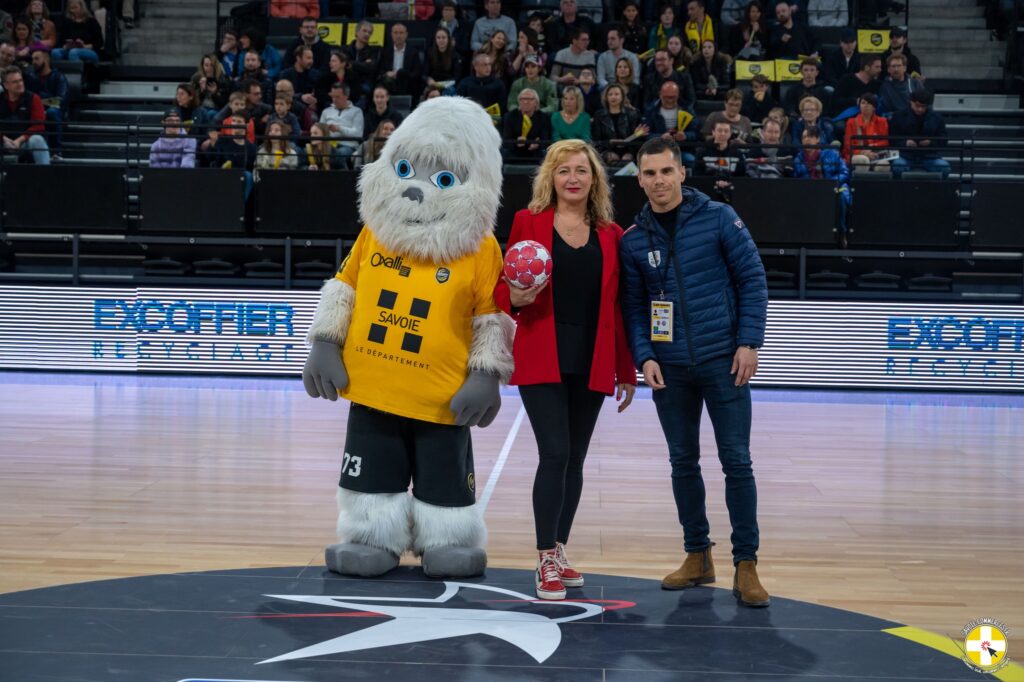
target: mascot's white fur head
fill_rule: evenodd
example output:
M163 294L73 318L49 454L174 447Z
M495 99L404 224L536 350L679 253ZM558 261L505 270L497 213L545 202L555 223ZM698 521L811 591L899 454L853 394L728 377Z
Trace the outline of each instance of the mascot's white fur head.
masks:
M450 262L477 250L483 237L492 232L500 199L502 179L501 139L489 115L476 102L460 97L439 97L422 102L399 126L387 141L379 158L364 167L358 181L360 215L382 244L392 252L435 263Z

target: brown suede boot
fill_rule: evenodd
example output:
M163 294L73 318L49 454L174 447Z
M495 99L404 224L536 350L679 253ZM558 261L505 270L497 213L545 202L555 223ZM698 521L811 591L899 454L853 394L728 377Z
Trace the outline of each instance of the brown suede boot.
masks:
M662 588L668 590L679 590L715 582L714 566L711 553L713 543L701 552L687 553L684 561L679 569L668 575L662 580Z
M753 607L767 607L770 603L770 597L759 581L756 569L756 561L750 560L739 561L735 568L733 594L744 606Z

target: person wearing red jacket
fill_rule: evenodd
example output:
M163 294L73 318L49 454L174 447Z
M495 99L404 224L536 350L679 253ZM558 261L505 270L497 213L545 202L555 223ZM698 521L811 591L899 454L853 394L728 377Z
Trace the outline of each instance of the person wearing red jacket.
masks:
M0 97L4 101L0 105L0 136L3 144L2 151L3 155L12 155L24 160L31 158L36 165L49 165L51 160L49 149L45 139L45 113L42 101L39 96L26 90L23 74L18 66L10 66L0 71L0 81L5 91Z
M844 157L853 172L869 171L882 172L889 172L889 160L879 160L879 156L889 145L888 139L861 139L865 137L886 138L890 135L887 118L877 115L877 97L873 93L865 92L858 97L859 114L847 121L845 129Z
M538 555L535 581L538 598L564 599L567 587L581 587L585 579L569 562L564 551L582 491L582 470L592 434L605 396L615 393L620 413L630 404L635 390L636 375L618 302L619 268L618 252L623 230L612 221L609 183L597 152L583 140L564 140L551 145L536 176L529 208L515 213L509 244L529 239L544 245L552 256L553 278L529 289L518 289L504 280L495 288L495 302L518 322L512 351L516 366L509 383L518 387L538 444L539 462L532 492Z

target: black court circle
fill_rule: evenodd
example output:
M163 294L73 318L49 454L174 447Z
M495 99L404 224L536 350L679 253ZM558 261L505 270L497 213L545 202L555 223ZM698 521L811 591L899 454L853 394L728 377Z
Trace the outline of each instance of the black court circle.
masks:
M379 579L349 579L318 568L293 567L149 576L75 584L0 595L0 677L5 680L143 681L272 680L279 682L355 680L561 680L576 681L781 680L825 677L830 680L979 679L958 660L887 631L900 624L846 611L775 597L767 610L739 607L730 590L704 587L676 592L663 591L658 581L588 574L586 588L569 590L570 600L556 603L535 600L532 571L489 569L485 578L443 581L426 578L419 568L402 567Z

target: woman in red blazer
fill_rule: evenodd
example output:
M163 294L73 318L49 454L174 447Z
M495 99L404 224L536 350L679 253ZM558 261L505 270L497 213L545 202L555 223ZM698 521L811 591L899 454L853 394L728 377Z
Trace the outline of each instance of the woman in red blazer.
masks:
M544 245L552 255L553 278L531 289L517 289L504 280L496 286L495 301L518 322L513 348L515 367L510 383L518 386L538 444L539 462L533 488L533 504L539 556L535 582L540 599L564 599L566 587L582 587L584 577L570 565L564 550L582 491L582 468L604 397L615 392L619 413L631 403L637 380L618 302L620 227L612 222L610 192L604 168L594 148L581 140L564 140L550 147L534 181L531 205L515 214L509 245L528 238Z

